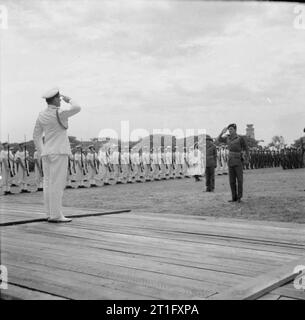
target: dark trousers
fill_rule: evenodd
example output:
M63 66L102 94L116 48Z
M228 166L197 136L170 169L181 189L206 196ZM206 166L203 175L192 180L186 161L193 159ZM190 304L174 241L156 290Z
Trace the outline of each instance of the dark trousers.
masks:
M215 167L213 166L211 167L206 167L206 185L207 191L213 191L215 188Z
M238 166L229 166L229 179L232 196L232 200L236 200L242 198L243 192L243 170L242 166L236 165Z

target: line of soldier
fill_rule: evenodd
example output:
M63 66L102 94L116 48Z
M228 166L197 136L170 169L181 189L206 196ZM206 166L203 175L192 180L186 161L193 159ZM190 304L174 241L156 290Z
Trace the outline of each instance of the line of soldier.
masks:
M30 173L29 165L29 161L34 161L36 167L36 162L38 161L37 154L32 159L29 155L29 153L26 149L26 144L22 143L18 145L18 150L11 150L11 149L8 143L0 144L0 176L1 180L0 183L5 195L12 194L10 190L11 186L19 187L21 193L30 193L29 189ZM37 190L42 190L42 178Z
M179 152L176 146L174 153L171 146L167 146L163 153L162 147L154 148L149 152L149 147L134 148L130 150L128 146L123 146L120 153L116 145L100 149L97 153L93 145L89 146L88 149L83 150L79 144L73 151L69 158L67 181L67 188L73 188L73 183L75 188L85 188L87 181L87 186L94 187L102 184L105 185L125 183L166 180L171 179L188 177L188 157L186 152Z
M97 152L93 144L84 150L80 144L72 150L72 154L69 158L67 177L67 188L77 188L94 187L104 185L162 180L188 178L194 174L190 173L192 165L196 161L192 152L192 147L183 149L182 153L176 145L173 151L171 145L165 148L159 147L150 149L146 146L131 149L124 145L120 151L116 145L104 147ZM11 186L19 187L20 193L29 193L30 181L29 162L34 162L34 183L37 191L43 191L43 174L42 163L38 156L36 150L32 158L29 154L24 143L19 144L18 150L11 150L8 143L3 143L0 147L0 174L2 190L5 195L11 194ZM279 151L267 149L263 150L254 149L250 150L248 160L244 155L243 169L255 169L281 166L286 169L304 168L303 153L301 149L291 148L286 148ZM225 145L216 146L217 152L217 165L215 171L216 175L228 174L228 150ZM205 162L201 158L202 165L203 167ZM203 175L205 170L201 169Z
M267 168L278 167L282 166L284 170L285 169L295 169L304 167L303 156L303 151L299 148L289 147L291 148L284 148L280 150L273 150L268 148L262 149L255 149L249 150L249 157L248 159L244 153L243 155L243 169L254 169Z
M284 170L289 169L296 169L303 168L305 167L304 150L301 149L303 148L285 148L281 150L280 155L280 161L281 165Z

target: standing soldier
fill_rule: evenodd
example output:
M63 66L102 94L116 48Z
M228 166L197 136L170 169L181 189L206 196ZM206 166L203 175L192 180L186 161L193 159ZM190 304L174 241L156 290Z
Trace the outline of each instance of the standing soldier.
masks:
M121 180L121 175L120 158L120 154L118 150L118 146L116 145L112 145L112 152L110 157L113 170L113 178L115 182L115 183L119 184L122 183Z
M108 163L108 159L105 146L103 146L99 149L98 156L98 160L100 165L99 168L99 174L98 178L102 181L105 186L109 185L109 174Z
M224 146L224 151L223 166L224 166L223 169L223 174L226 175L228 174L228 163L229 151L227 147L228 146Z
M150 153L148 151L148 147L146 146L143 147L142 158L144 170L144 173L145 181L151 181L151 168L150 157Z
M141 182L145 182L145 170L143 160L143 148L139 148L138 151L139 156L139 160L140 178Z
M129 168L129 157L128 146L126 145L122 147L121 160L121 166L122 174L121 179L122 183L127 183L129 180L130 175Z
M132 175L132 180L137 182L141 182L140 177L140 164L139 153L136 149L136 147L133 147L131 150L130 161L131 159Z
M183 177L186 178L190 178L189 173L188 175L189 166L190 168L189 161L189 150L184 146L181 158L183 170Z
M181 169L182 167L180 157L180 153L177 145L174 146L173 159L173 176L176 178L181 179Z
M166 151L165 156L166 172L167 179L173 179L173 174L172 165L173 159L172 152L172 148L169 146L168 145Z
M208 135L206 135L206 192L214 192L215 186L215 170L217 163L217 152L215 144L213 143L213 139Z
M160 181L159 174L160 169L159 165L158 156L157 148L155 147L153 147L153 151L151 155L152 159L153 176L153 179L158 181L159 179Z
M20 144L19 145L19 150L16 152L15 157L15 161L18 166L16 178L17 184L21 189L20 193L31 193L28 189L28 182L30 174L29 171L28 163L29 155L23 143L22 143Z
M229 126L224 128L220 134L217 139L218 142L222 142L227 143L229 151L229 159L228 163L229 167L229 179L232 196L232 200L229 202L236 202L234 201L240 202L243 195L243 170L241 158L241 153L244 149L248 155L248 147L245 141L241 136L237 135L236 131L237 127L236 124L230 124ZM228 129L229 131L229 135L225 137L222 137Z
M97 187L98 168L97 167L97 155L93 144L88 147L88 151L89 150L87 154L86 159L88 166L88 175L89 183L90 187Z
M37 191L43 191L43 176L42 161L37 151L37 148L35 148L34 157L33 155L34 161L34 170L35 182Z
M74 176L75 174L73 165L74 155L74 150L71 150L71 154L68 157L68 165L67 176L66 189L72 189L72 180L74 180Z
M2 186L4 193L4 195L9 195L13 194L10 190L11 185L14 177L14 171L13 167L14 163L13 159L13 155L11 151L8 143L3 143L3 150L1 151L2 167Z
M190 151L188 157L189 166L188 173L190 176L194 176L195 180L195 182L198 182L202 180L200 178L204 173L205 168L203 166L203 161L202 154L198 147L198 143L194 143L196 144L192 147L190 147Z
M222 169L221 154L220 146L218 146L216 147L217 153L217 162L216 171L217 175L222 175Z
M75 176L76 184L76 188L85 188L84 182L86 174L84 160L84 158L81 145L77 145L79 146L76 146L75 159L76 172Z

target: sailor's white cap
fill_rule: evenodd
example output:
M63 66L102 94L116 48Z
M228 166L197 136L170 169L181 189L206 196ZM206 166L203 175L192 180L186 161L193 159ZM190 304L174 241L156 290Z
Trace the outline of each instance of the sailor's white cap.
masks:
M59 88L57 87L54 88L46 92L42 97L42 98L47 99L51 98L58 94L59 92Z

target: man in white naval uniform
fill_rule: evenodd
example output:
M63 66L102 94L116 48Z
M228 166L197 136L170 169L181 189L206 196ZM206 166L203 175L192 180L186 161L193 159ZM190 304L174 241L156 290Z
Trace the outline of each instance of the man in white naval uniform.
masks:
M47 101L48 107L44 111L40 112L36 122L33 135L33 139L39 155L41 155L44 175L44 199L46 210L46 214L49 222L69 222L72 220L65 217L62 213L62 199L66 181L68 165L68 157L71 152L70 144L68 138L67 132L68 124L68 118L80 112L81 108L76 102L65 96L60 95L59 90L55 88L46 93L43 97ZM61 97L65 102L70 104L70 108L66 109L60 108L61 104ZM43 133L45 137L44 145L42 139Z

